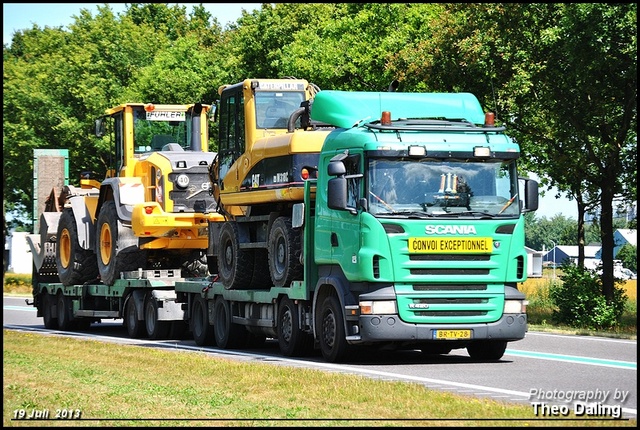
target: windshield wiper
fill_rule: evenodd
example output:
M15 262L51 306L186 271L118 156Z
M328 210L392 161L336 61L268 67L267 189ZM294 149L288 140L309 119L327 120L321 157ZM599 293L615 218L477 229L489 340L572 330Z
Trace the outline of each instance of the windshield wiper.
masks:
M466 215L479 216L480 219L489 219L494 217L495 215L493 214L481 211L472 210L468 210L466 211L460 212L455 215Z
M400 215L407 216L411 218L431 218L435 215L420 211L397 211L392 214L396 215Z

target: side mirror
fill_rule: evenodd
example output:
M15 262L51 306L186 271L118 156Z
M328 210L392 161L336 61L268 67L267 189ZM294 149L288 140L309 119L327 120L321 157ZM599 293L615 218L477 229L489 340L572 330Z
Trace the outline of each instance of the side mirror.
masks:
M343 176L333 178L328 181L327 198L327 204L330 209L344 210L347 208L347 179Z
M524 211L526 212L537 211L539 204L539 189L537 181L530 179L526 179L524 184L525 188L525 194Z
M346 168L343 162L341 161L330 161L327 167L327 172L329 176L338 176L345 175L346 173Z

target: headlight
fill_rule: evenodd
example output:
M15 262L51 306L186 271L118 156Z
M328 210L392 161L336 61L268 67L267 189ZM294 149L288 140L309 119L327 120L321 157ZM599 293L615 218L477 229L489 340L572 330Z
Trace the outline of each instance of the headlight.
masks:
M189 184L189 177L185 174L181 174L177 177L176 181L176 185L180 188L187 188Z
M523 300L506 300L504 304L504 314L515 314L526 313L526 307L529 301Z
M360 313L363 315L368 315L393 314L397 314L397 309L395 301L363 301L359 303L360 309Z

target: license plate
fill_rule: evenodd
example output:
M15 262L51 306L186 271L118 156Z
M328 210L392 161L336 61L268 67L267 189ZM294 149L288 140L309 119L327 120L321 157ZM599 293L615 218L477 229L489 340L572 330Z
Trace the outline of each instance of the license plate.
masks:
M450 340L467 339L471 339L471 330L435 330L433 333L433 338L436 340Z
M493 240L489 237L453 237L447 238L411 237L408 242L408 249L410 253L492 253Z

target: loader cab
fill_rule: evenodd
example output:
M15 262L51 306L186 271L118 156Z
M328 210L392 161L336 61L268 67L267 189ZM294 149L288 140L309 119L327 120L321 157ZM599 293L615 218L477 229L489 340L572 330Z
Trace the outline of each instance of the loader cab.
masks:
M288 122L291 116L301 105L305 101L311 99L313 95L306 80L298 79L247 79L242 82L231 85L224 85L219 88L220 99L216 115L219 125L218 145L219 163L217 176L222 180L234 163L244 154L251 151L254 143L258 140L263 138L287 133ZM300 119L298 119L296 127L300 127Z
M130 176L137 161L151 152L170 151L187 151L208 152L208 113L211 106L198 103L187 105L157 105L150 103L126 103L107 110L106 115L96 120L96 136L101 137L105 135L110 127L112 140L112 153L115 158L113 167L119 176ZM111 120L109 125L104 124L107 119Z

